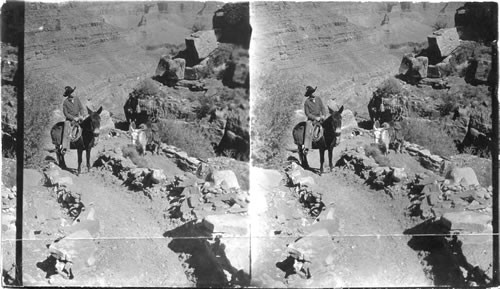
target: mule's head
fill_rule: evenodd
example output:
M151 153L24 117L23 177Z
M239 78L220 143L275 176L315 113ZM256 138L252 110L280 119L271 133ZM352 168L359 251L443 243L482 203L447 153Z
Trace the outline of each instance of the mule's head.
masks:
M388 132L389 127L388 123L384 123L381 127L380 125L378 121L379 120L375 121L373 126L374 140L375 143L379 143L380 142L382 138L387 137L385 136Z
M133 144L137 144L139 140L140 134L143 130L142 128L137 128L137 130L134 122L133 122L130 124L129 131L131 138L131 143Z
M342 113L344 109L344 108L343 104L338 111L335 111L329 108L330 117L331 121L331 125L335 132L335 134L338 138L339 137L341 133L342 123Z
M89 129L94 135L95 136L99 136L100 132L100 123L101 121L100 114L102 111L102 105L97 111L93 111L87 107L89 121L90 125Z

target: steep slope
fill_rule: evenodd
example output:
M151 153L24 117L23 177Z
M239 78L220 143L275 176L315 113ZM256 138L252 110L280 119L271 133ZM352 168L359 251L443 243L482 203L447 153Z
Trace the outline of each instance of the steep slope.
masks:
M184 38L196 23L200 27L210 27L212 14L217 8L217 3L206 4L193 2L188 4L176 3L163 4L159 3L112 3L60 3L56 4L40 3L28 3L26 10L26 32L25 49L27 70L47 75L62 88L67 85L77 86L79 94L96 106L104 103L111 98L106 104L112 106L106 108L113 112L120 110L125 98L139 79L152 74L157 64L158 56L168 51L167 46L182 46Z
M404 5L394 5L387 3L303 3L255 3L252 7L252 20L255 31L254 36L253 60L255 67L255 82L269 78L278 81L281 77L294 78L293 89L283 88L299 94L307 84L319 86L318 94L328 98L334 97L350 106L354 110L364 114L361 103L368 101L367 96L371 88L386 75L395 74L400 60L390 55L387 48L392 44L400 44L414 41L419 38L424 39L432 30L431 26L439 19L451 26L454 13L453 5L424 3ZM381 25L386 15L389 19L387 24Z

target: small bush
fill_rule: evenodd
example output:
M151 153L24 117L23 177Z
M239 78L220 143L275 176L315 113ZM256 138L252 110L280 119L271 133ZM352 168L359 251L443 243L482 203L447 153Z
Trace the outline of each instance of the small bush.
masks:
M441 98L442 104L438 105L438 109L440 113L441 116L445 116L450 114L454 112L458 107L458 105L456 97L450 94L445 93L441 95Z
M167 144L175 146L183 150L191 156L203 159L215 156L209 140L204 136L202 131L195 126L173 120L166 120L161 122L159 127L161 141Z
M151 167L149 163L144 157L140 156L136 148L132 145L128 145L123 147L122 146L122 151L123 155L125 158L129 158L132 162L140 168L146 168Z
M149 96L160 96L162 92L159 87L158 83L150 78L147 78L143 80L134 88L133 93L135 93L139 98L143 98Z
M373 143L372 144L364 146L365 151L365 155L369 157L372 157L376 162L378 164L381 166L391 166L390 160L387 157L383 155L378 145Z
M392 77L390 77L382 82L377 88L374 95L384 98L390 97L392 95L396 95L401 93L403 89L400 83L396 78Z
M436 31L446 28L447 28L448 25L446 21L442 20L439 20L435 22L432 26L433 30Z
M206 25L200 22L195 22L197 23L194 23L191 29L192 33L194 33L200 31L206 30Z

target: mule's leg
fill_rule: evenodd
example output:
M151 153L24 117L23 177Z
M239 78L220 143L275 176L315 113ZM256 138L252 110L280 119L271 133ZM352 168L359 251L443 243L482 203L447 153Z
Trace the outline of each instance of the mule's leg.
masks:
M332 156L333 154L333 148L329 148L328 151L328 158L330 170L331 173L333 170Z
M59 166L63 169L66 169L67 167L65 163L64 155L62 154L60 149L57 149L56 152L58 162Z
M78 157L78 161L77 174L79 175L81 173L81 169L82 157L83 149L78 149L77 152Z
M322 147L319 151L320 157L320 174L323 174L324 157L324 155L325 149L323 148Z
M299 145L298 148L300 162L303 168L305 169L309 169L309 164L308 166L307 158L302 148L303 147Z
M91 150L89 147L86 151L86 156L87 172L91 171L90 170L90 156Z

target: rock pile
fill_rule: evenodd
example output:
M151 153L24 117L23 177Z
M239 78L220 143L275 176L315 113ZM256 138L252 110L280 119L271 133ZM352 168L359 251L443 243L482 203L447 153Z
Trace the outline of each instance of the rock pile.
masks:
M297 198L307 211L309 215L315 217L319 216L325 207L325 205L322 201L322 194L317 190L315 182L312 176L307 174L305 170L301 167L295 163L293 163L286 173L290 184L293 188Z
M63 171L55 165L51 165L44 173L46 178L46 185L52 188L58 202L63 209L65 214L71 218L59 223L58 238L49 245L48 244L47 259L42 263L51 264L55 268L49 269L58 274L49 277L49 283L54 283L57 275L65 279L73 279L77 275L88 267L94 266L96 259L95 254L97 250L95 239L98 235L100 230L100 223L95 217L95 212L93 208L86 210L79 193L71 189L73 182L70 173Z
M1 186L2 212L2 239L8 239L15 240L16 230L16 205L17 191L16 186L9 188L5 186L2 181Z
M448 219L451 223L451 227L458 230L469 230L475 228L482 232L491 227L491 209L492 187L486 188L481 187L473 169L469 167L457 168L451 162L440 157L429 153L429 151L411 143L405 146L407 152L420 160L421 164L431 170L428 174L405 172L403 168L380 166L374 159L366 156L363 148L347 150L343 152L339 164L354 171L376 189L383 189L394 198L397 191L399 196L407 195L410 202L408 209L411 216L417 216L425 219L442 217Z
M431 170L421 173L406 172L402 169L379 166L374 160L364 155L362 148L349 150L344 152L339 163L345 167L354 171L377 189L382 189L393 198L407 198L409 203L406 208L406 214L416 220L424 220L413 228L405 230L405 234L414 236L409 243L410 247L415 246L424 263L432 268L425 269L437 274L434 270L438 271L435 264L428 261L438 256L442 258L449 258L448 266L456 266L458 275L450 278L467 278L476 271L485 273L480 268L463 261L470 258L476 262L481 260L475 257L479 254L484 254L484 248L471 243L467 236L492 233L492 187L485 188L480 185L473 169L469 167L457 167L449 161L433 155L426 150L412 144L406 144L406 151L417 158ZM461 244L468 240L467 252L462 251ZM483 269L487 267L484 262L480 264ZM466 237L458 239L461 233ZM435 250L438 243L441 249ZM467 259L464 254L468 255Z
M474 232L488 232L491 228L491 223L492 187L484 188L480 186L473 169L467 168L454 168L446 175L446 179L442 178L431 177L423 175L417 175L415 179L410 185L411 191L409 195L411 202L408 209L412 215L420 216L425 219L442 217L450 221L450 226L451 230Z
M386 188L395 185L399 188L409 177L403 168L381 165L376 162L375 159L366 155L365 148L359 146L358 148L347 150L343 152L338 164L352 170L362 178L366 180L366 183L377 189L384 189L392 196L392 189L387 190Z
M123 156L119 148L102 152L98 157L96 164L104 169L110 171L133 189L140 190L151 199L167 199L169 203L167 210L169 218L178 219L184 222L196 219L200 219L209 214L218 213L222 214L226 213L235 214L246 213L248 206L248 192L242 190L234 172L230 170L216 170L210 164L193 157L173 146L162 144L161 148L165 156L174 159L180 169L186 171L185 175L168 176L160 169L140 168Z

